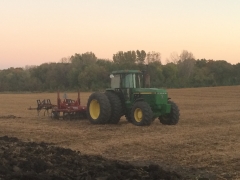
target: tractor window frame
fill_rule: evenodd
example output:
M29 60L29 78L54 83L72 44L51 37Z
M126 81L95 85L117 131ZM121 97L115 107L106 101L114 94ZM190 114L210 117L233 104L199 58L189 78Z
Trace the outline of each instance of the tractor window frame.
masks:
M141 88L141 74L131 73L127 74L122 74L121 79L121 87L124 88Z
M143 78L141 73L127 73L125 74L114 74L113 78L112 76L111 79L111 88L115 89L118 88L141 88L142 86L142 84Z
M136 84L136 88L141 88L142 84L142 78L143 80L142 75L143 74L136 74L135 79Z
M121 78L120 74L116 74L116 76L115 74L113 78L111 78L111 88L115 89L116 88L120 88Z
M123 87L128 88L134 88L135 86L135 82L133 76L135 74L126 74L123 79L124 79L123 84L124 84Z

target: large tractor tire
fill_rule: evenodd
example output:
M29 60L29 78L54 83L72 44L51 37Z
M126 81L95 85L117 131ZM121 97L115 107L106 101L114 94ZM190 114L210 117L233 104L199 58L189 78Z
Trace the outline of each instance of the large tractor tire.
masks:
M121 101L117 94L113 93L115 92L106 91L105 94L107 96L111 106L111 113L108 123L113 124L117 124L119 122L122 115L122 106Z
M176 125L178 123L180 114L179 111L178 106L172 101L168 101L168 104L172 105L171 106L171 111L170 113L159 117L160 123L164 124L165 125Z
M111 114L111 108L110 103L106 95L102 93L96 93L98 92L91 94L88 100L87 107L87 116L90 122L94 124L104 124L108 122Z
M133 106L131 112L131 120L133 124L139 126L143 126L150 125L152 121L153 115L153 113L150 106L149 105L149 104L143 101L137 101Z

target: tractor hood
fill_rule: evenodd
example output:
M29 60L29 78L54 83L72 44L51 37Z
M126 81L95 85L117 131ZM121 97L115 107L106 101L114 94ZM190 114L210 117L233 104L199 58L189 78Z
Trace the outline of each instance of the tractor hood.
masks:
M165 89L151 88L137 88L133 89L134 94L135 93L142 94L167 94L167 91Z

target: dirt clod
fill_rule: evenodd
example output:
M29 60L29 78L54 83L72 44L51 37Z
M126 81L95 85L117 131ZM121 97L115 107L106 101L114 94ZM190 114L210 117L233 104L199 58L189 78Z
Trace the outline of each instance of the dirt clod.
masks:
M48 180L53 179L80 179L78 180L87 179L91 180L94 179L98 180L121 179L155 179L153 180L162 179L174 180L183 178L175 172L167 172L157 165L141 166L135 166L127 162L120 161L108 160L99 156L93 156L83 155L79 152L73 151L70 149L66 149L54 146L46 143L24 142L14 137L2 136L4 137L0 137L0 155L1 159L0 164L0 179L31 179L40 180L44 179Z

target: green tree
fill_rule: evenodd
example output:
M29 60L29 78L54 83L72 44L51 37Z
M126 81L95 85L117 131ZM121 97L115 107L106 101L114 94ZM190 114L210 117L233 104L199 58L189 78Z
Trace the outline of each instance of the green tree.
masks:
M191 85L189 85L190 77L192 76L195 64L195 59L192 53L185 50L183 50L179 57L179 59L177 63L178 71L178 76L180 79L179 83L180 87L187 87Z
M107 87L109 82L110 82L109 77L109 72L107 72L105 68L96 64L92 64L85 68L85 70L80 73L78 77L78 81L79 87L80 87L85 90L94 90L94 91L106 88Z
M96 63L98 65L106 69L106 71L110 72L116 69L114 67L114 62L106 59L98 59Z
M240 85L240 63L235 64L237 65L233 65L233 74L232 72L233 76L233 81L235 85Z
M26 71L22 68L9 68L9 69L1 71L0 76L0 91L27 91L31 90L31 86L29 82L30 80L30 76L28 71Z
M119 52L113 55L113 61L116 66L114 67L117 69L133 69L137 68L136 62L137 60L136 52L134 51L126 51L128 52L119 51Z
M144 50L139 51L139 50L136 51L137 59L136 60L138 64L144 64L146 57L147 54L146 53Z
M84 69L84 68L91 64L92 64L96 63L97 59L97 58L94 53L90 52L88 52L81 54L75 53L75 55L70 57L70 60L69 60L71 63L72 67L74 67L78 69L79 69L79 71L85 70Z
M174 87L178 87L178 69L176 64L172 63L166 63L168 64L164 65L163 64L162 73L164 77L164 86L170 88Z
M150 62L148 65L148 71L151 78L151 87L157 87L155 88L163 87L163 77L164 79L162 72L162 67L161 62L157 61L153 62Z
M78 89L78 77L81 71L76 67L72 66L71 67L67 75L68 82L69 84L69 88L72 89Z
M232 85L234 81L233 68L233 66L229 63L224 60L212 61L214 60L209 60L207 65L209 70L214 76L215 83L217 86L228 85Z
M148 64L152 62L155 62L156 61L161 63L161 54L159 52L151 51L153 52L148 52L146 56L147 65Z

